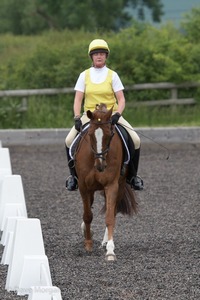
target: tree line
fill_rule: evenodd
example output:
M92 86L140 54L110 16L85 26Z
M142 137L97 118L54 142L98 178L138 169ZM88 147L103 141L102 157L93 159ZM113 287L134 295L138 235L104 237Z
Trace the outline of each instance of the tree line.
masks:
M187 81L195 81L200 79L200 30L200 9L196 8L191 11L182 22L181 26L181 30L175 27L170 23L158 28L145 23L136 22L131 26L116 32L108 31L103 34L95 32L95 33L83 30L70 30L66 29L62 31L49 30L34 36L16 36L12 34L1 35L0 44L0 90L13 89L24 89L56 87L73 87L78 75L84 68L88 68L91 63L87 54L88 46L91 40L95 38L104 38L108 42L111 52L108 61L108 66L112 68L118 72L124 84L170 81L176 83Z
M46 30L34 35L16 35L12 33L1 34L0 45L0 90L52 88L73 87L80 72L92 65L87 52L89 43L95 38L103 38L108 42L111 52L107 62L107 66L118 72L124 85L131 85L135 83L145 83L166 81L177 83L188 81L200 81L200 8L195 8L183 19L180 29L169 23L157 28L144 22L133 22L131 26L117 31L94 32L83 29ZM73 106L73 94L57 97L50 97L41 100L29 98L28 103L28 109L26 113L20 112L21 99L0 99L0 128L63 127L72 125L73 119L72 110L68 109ZM177 124L178 116L177 110L160 109L155 112L156 123L154 119L152 109L144 111L140 108L136 110L127 109L126 113L128 121L134 119L134 126L148 125L183 124L189 116L191 120L189 124L194 125L199 124L199 104L193 107L181 108L180 114L181 120ZM127 102L162 99L170 98L166 91L160 90L129 92L125 91ZM192 97L200 104L200 89L185 90L180 92L179 97L187 98Z
M68 29L72 30L77 29L83 29L92 32L102 30L112 30L117 31L121 28L124 28L130 26L133 20L133 12L137 13L139 19L144 20L145 18L145 8L151 12L152 20L159 23L163 14L163 6L161 0L96 0L44 0L7 0L5 1L0 1L0 33L10 32L17 35L25 34L27 35L40 33L45 30L52 29L59 30Z

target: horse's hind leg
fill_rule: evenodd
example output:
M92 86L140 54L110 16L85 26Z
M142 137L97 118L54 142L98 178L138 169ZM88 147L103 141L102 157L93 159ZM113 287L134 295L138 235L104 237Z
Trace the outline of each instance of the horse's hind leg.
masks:
M81 226L82 230L84 232L85 242L84 240L85 245L85 249L88 251L92 251L93 242L92 241L91 223L93 218L93 216L91 208L93 201L93 193L92 195L86 196L88 197L83 198L83 206L84 210L83 217L83 222Z

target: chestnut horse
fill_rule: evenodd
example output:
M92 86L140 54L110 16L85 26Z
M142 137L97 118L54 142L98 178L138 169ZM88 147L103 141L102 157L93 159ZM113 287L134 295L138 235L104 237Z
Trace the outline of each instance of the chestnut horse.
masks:
M83 136L79 144L75 157L75 167L78 178L79 189L83 203L83 222L81 226L85 239L85 249L88 251L92 251L92 236L90 227L93 217L92 210L91 210L94 199L94 195L96 191L102 191L105 199L105 207L104 205L106 229L102 243L102 246L106 246L106 260L115 260L116 256L114 252L113 232L114 230L116 214L120 212L123 214L131 215L137 211L137 205L134 193L126 182L127 167L123 168L123 143L117 132L115 130L115 126L111 124L112 109L107 110L105 103L96 106L95 112L87 111L87 115L90 120L89 128Z

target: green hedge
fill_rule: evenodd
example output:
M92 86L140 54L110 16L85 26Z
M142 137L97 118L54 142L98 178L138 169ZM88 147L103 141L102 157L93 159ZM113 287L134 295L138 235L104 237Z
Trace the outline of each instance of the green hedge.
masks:
M87 54L88 45L91 40L99 36L83 32L77 32L66 31L62 32L47 32L40 36L28 37L18 37L9 35L1 36L0 43L0 57L1 61L0 70L0 89L12 89L58 87L74 86L76 80L79 73L86 68L90 66L90 60ZM123 30L117 34L111 33L101 36L108 41L111 51L108 61L108 66L116 70L119 74L124 84L168 81L178 83L185 81L195 81L200 79L200 45L191 42L175 28L169 24L159 30L146 24L140 31L135 27L133 27Z
M182 34L179 30L170 24L164 26L158 29L147 24L142 26L137 24L118 33L109 32L103 35L80 31L46 32L39 36L22 36L2 35L0 39L0 90L69 87L73 87L80 72L92 65L87 53L89 42L95 38L105 38L109 44L111 51L107 65L117 71L125 85L137 83L150 83L167 81L177 83L188 81L200 81L200 42L191 40L186 34ZM19 108L20 104L20 99L0 99L0 128L17 127L17 128L28 127L67 127L72 125L72 111L73 95L68 96L52 97L48 99L29 99L28 111L22 113ZM162 99L169 97L169 91L154 90L152 91L126 92L127 101ZM135 119L135 125L152 125L152 122L162 125L168 122L153 120L147 117ZM200 97L198 89L181 90L181 97L194 97L198 102ZM178 120L179 124L183 124L184 120ZM173 124L176 124L176 119L172 119ZM128 119L130 114L125 112ZM170 115L172 108L168 108ZM191 125L192 121L187 120Z

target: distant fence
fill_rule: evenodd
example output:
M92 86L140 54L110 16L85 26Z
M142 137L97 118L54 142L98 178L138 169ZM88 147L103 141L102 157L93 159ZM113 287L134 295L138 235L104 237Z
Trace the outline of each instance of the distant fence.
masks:
M179 105L187 105L196 103L195 99L191 98L187 98L183 99L178 98L178 90L188 88L195 88L200 87L200 82L188 82L180 84L176 84L168 82L163 82L159 83L155 83L135 84L130 86L126 86L124 91L136 90L134 91L145 90L159 89L166 90L171 90L171 96L169 99L159 100L144 101L127 103L128 106L132 106L136 105L147 106ZM49 89L41 89L19 90L6 90L0 91L0 98L11 97L22 97L22 110L27 110L27 98L31 96L50 95L54 95L74 93L74 88L51 88L53 89L47 88Z
M43 95L48 96L63 94L67 94L72 93L74 92L74 88L49 88L47 89L38 89L20 90L6 90L0 91L0 98L13 97L20 97L22 98L22 102L21 107L17 110L22 111L26 111L27 109L28 104L27 103L27 98L31 96L39 96Z
M131 86L127 86L125 90L133 90L137 91L142 90L151 90L156 89L156 90L160 89L165 90L169 90L171 91L169 99L156 100L135 102L131 103L127 103L129 107L130 106L134 106L138 105L143 106L157 106L178 105L189 105L194 104L196 103L195 99L191 98L186 98L182 99L178 97L178 90L180 89L191 88L195 88L200 87L200 82L189 82L178 84L176 84L168 82L163 82L159 83L154 83L136 84Z

